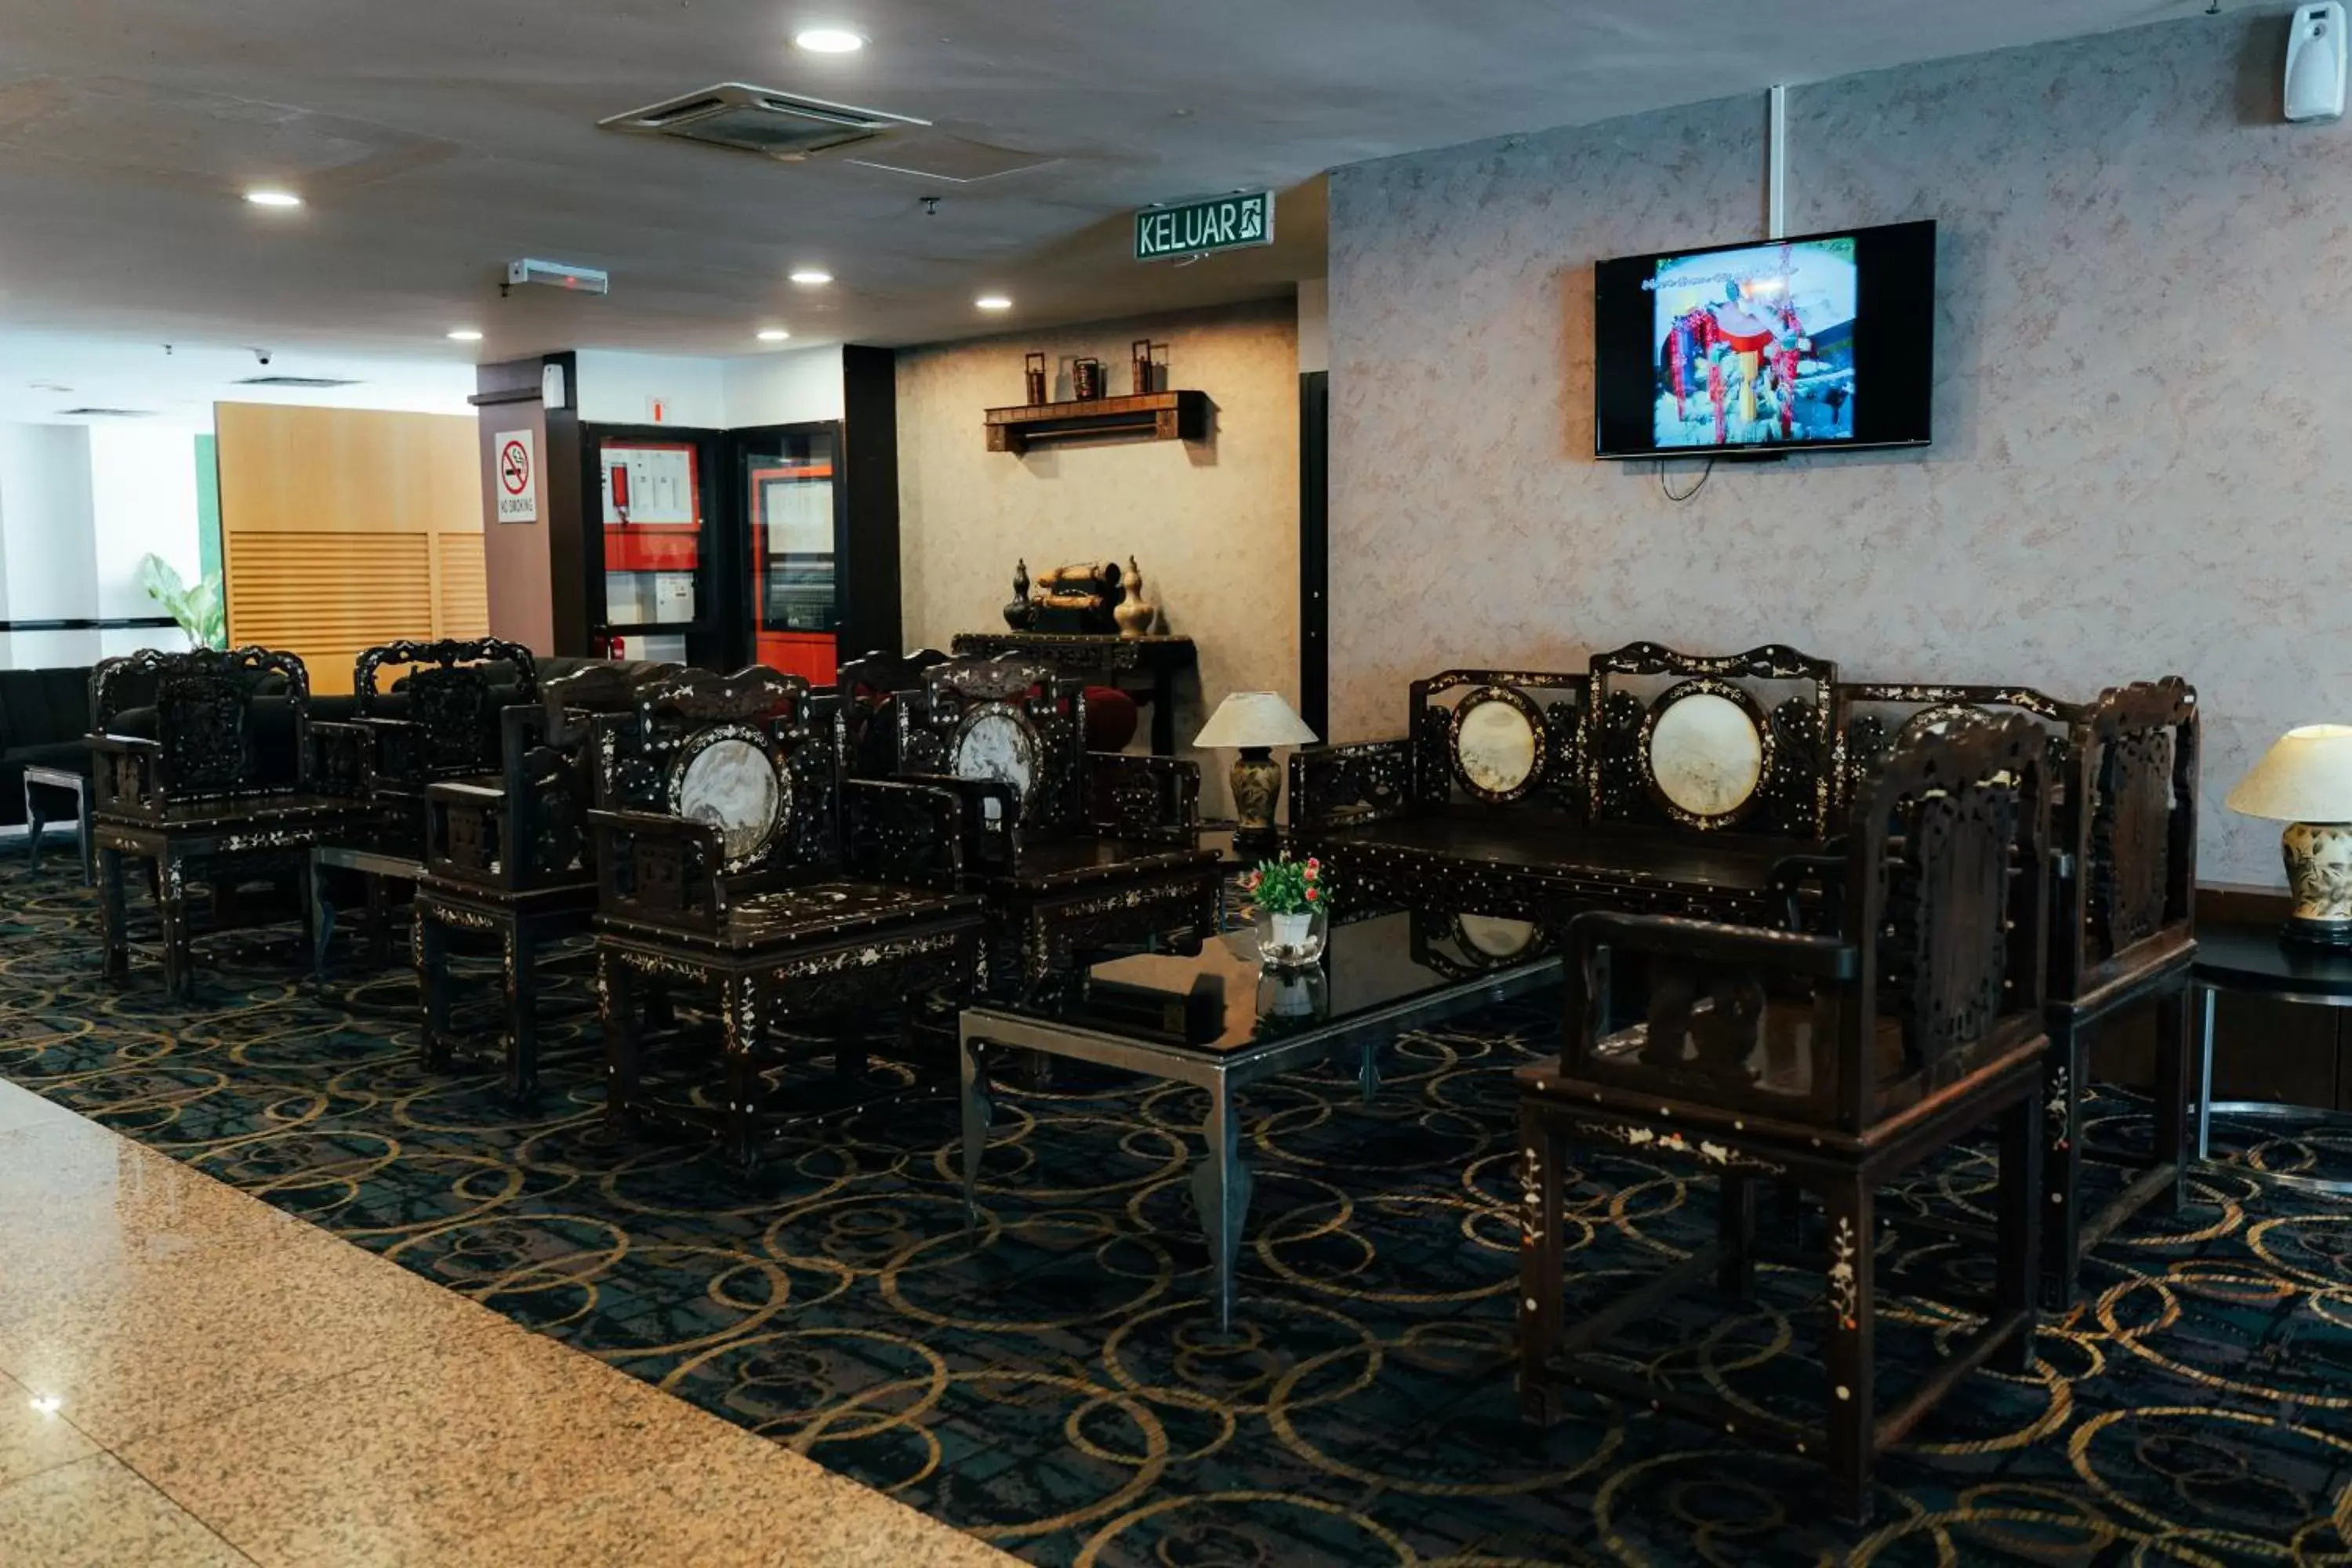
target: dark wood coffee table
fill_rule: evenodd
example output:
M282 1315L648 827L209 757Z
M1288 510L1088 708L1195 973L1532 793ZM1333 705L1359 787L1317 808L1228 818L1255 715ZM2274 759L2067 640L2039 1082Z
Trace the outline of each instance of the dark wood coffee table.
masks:
M978 1183L992 1114L989 1064L1001 1051L1024 1050L1085 1061L1207 1089L1206 1152L1193 1173L1192 1192L1213 1258L1219 1326L1229 1329L1234 1305L1234 1270L1254 1184L1241 1149L1238 1091L1252 1084L1318 1061L1351 1058L1368 1101L1378 1089L1380 1051L1402 1032L1559 983L1558 952L1535 925L1513 921L1458 921L1450 914L1392 912L1334 928L1321 964L1290 974L1261 970L1253 931L1210 939L1197 955L1142 954L1091 965L1084 982L1035 999L988 1002L961 1014L963 1178L968 1211L976 1221Z

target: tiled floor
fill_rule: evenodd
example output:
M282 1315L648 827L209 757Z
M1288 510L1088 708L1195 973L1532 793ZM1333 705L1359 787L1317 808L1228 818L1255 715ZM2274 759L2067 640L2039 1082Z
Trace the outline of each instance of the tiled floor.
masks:
M409 1564L956 1564L1011 1562L993 1549L296 1219L5 1082L0 1082L0 1562L19 1565Z

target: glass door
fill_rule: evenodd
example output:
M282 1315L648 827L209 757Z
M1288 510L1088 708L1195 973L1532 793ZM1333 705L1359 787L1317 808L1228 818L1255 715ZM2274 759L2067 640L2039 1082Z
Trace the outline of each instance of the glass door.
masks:
M736 433L743 518L748 523L753 654L757 662L824 687L835 683L839 659L841 533L843 489L838 479L839 431L835 424L824 423Z
M601 495L602 596L598 639L603 650L616 658L692 662L711 631L714 593L703 444L681 431L606 431L594 436Z

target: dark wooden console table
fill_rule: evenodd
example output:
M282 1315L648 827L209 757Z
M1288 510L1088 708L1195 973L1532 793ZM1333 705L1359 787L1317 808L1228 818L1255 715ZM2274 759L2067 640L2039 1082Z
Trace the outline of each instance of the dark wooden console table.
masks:
M950 650L959 657L992 658L1013 651L1052 665L1059 673L1096 684L1115 686L1150 707L1152 751L1160 756L1176 755L1174 685L1179 672L1197 666L1197 649L1189 636L1156 635L1133 637L1102 635L1003 632L957 634ZM1149 681L1131 687L1129 681Z

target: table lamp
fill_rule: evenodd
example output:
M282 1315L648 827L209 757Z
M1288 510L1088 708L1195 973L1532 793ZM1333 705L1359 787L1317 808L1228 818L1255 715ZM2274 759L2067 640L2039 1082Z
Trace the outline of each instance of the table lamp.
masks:
M2295 909L2282 932L2284 941L2333 948L2352 947L2352 725L2321 724L2294 729L2280 739L2226 797L2227 807L2244 815L2288 823L2281 847Z
M1279 847L1275 820L1282 773L1269 752L1276 746L1314 744L1318 738L1279 694L1268 690L1230 693L1194 740L1196 749L1238 749L1229 779L1238 824L1233 845L1237 857L1246 859L1269 857Z

